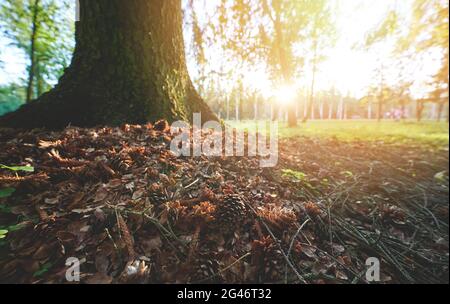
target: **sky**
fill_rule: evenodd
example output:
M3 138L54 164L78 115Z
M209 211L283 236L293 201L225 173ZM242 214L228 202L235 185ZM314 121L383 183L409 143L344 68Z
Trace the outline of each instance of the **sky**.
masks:
M392 47L392 43L386 42L380 45L374 50L370 52L355 49L354 46L364 40L366 33L378 25L388 10L395 7L407 24L413 0L330 0L337 8L337 15L336 26L340 34L334 47L327 50L328 59L320 65L317 77L317 90L328 90L333 87L343 94L348 94L357 98L363 97L367 92L367 88L376 81L374 70L379 67L378 58L384 58L385 74L386 81L395 83L395 74L390 75L389 68L393 66L393 62L386 60ZM15 82L25 77L26 61L22 53L15 48L10 46L10 42L0 34L0 62L2 62L0 72L0 84ZM422 97L427 89L425 84L428 79L439 67L439 55L431 54L419 62L416 62L408 67L416 82L412 90L414 97ZM244 71L244 84L260 91L267 97L277 90L272 85L263 69L259 67ZM219 0L195 0L199 18L211 12ZM212 67L219 65L223 57L221 51L211 46L206 52ZM302 79L296 79L295 84L299 89L307 87L310 82L311 73L306 73ZM193 60L188 60L188 67L192 76L197 77L197 69ZM74 22L75 11L68 14L68 22ZM186 28L186 41L189 41L190 36Z

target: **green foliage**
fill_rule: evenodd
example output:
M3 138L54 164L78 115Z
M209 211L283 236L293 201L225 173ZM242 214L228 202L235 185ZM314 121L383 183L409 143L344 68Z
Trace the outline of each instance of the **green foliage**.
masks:
M34 167L30 166L8 166L1 164L0 163L0 168L3 169L7 169L13 171L33 172L34 172Z
M6 85L0 86L0 116L13 111L19 108L23 103L25 99L24 92L25 92L24 88L16 84L10 84Z
M72 8L74 1L66 0L5 0L0 3L0 25L3 35L11 41L11 46L15 47L23 53L28 63L27 69L28 73L33 75L32 97L37 97L50 89L62 74L64 70L69 64L74 46L74 28L73 23L68 20L68 10ZM0 115L13 110L17 108L20 104L18 97L23 101L24 96L20 96L11 92L2 92L0 95ZM33 57L35 64L33 74L30 70ZM32 41L34 41L34 52L32 52ZM22 86L28 85L24 79ZM33 28L36 32L33 36Z
M342 171L341 174L342 175L349 178L352 177L353 177L353 173L350 171Z
M307 176L308 175L302 172L289 169L284 169L283 171L282 169L283 177L288 177L293 178L297 180L302 181L306 179Z
M447 102L449 85L449 2L446 0L415 0L413 6L412 20L409 27L407 34L401 37L398 42L398 53L408 53L408 51L413 50L416 52L415 56L420 56L431 50L441 50L441 66L439 70L434 76L431 84L435 90L430 94L432 99L440 102L444 101Z
M8 232L8 230L2 230L4 229L0 230L0 239L1 239L5 238Z
M40 277L49 271L53 265L51 262L48 262L43 265L42 265L40 269L33 274L33 277Z
M290 179L294 181L295 182L299 182L304 186L312 190L316 188L311 184L311 182L308 178L307 174L303 172L289 169L283 169L282 172L282 177Z
M442 184L448 183L449 182L449 178L448 173L447 171L442 171L435 174L434 177L436 181Z
M386 17L380 25L367 35L365 43L366 47L370 47L374 44L378 43L395 34L399 26L399 22L397 12L394 10L389 11Z
M13 188L2 188L4 189L0 189L0 198L5 198L11 196L15 191L15 189Z
M310 60L317 62L325 57L319 52L328 44L333 44L335 34L329 2L324 0L308 1L270 0L259 1L245 0L236 0L228 2L222 1L219 10L219 25L216 33L223 42L223 48L241 61L250 64L259 61L263 62L271 74L272 80L276 82L290 82L293 76L300 73L310 52L311 46L315 47L316 51Z

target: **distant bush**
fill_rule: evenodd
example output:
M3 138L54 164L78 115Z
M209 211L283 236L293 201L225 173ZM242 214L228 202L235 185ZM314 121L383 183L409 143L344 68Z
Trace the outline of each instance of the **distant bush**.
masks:
M0 116L5 114L16 110L24 103L24 99L21 94L22 88L14 84L0 86Z

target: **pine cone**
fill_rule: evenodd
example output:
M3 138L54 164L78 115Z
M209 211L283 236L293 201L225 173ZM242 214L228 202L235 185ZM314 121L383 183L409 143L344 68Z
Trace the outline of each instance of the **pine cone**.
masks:
M266 283L279 281L283 277L285 270L285 261L283 255L278 246L273 239L269 235L259 240L255 240L252 245L252 260L251 262L252 266L256 267L258 274L258 279L262 282Z
M208 250L201 250L196 254L193 265L193 272L190 276L189 283L217 283L220 281L219 270L219 263L216 258L217 254L216 252Z
M117 155L111 160L110 165L114 170L121 172L127 171L130 167L132 163L132 161L129 157L125 157L121 155Z
M294 212L290 209L272 204L266 204L265 206L258 208L257 214L273 229L277 232L282 232L291 228L295 227L295 223L297 222L297 218Z
M154 130L162 132L168 132L170 130L170 126L168 122L165 120L160 120L156 122L153 127L154 129Z
M224 197L217 207L215 215L216 221L218 228L224 232L234 232L239 224L245 219L247 212L245 204L240 195L230 194Z
M164 203L162 206L161 204L162 210L160 220L161 224L164 224L169 221L171 225L175 225L179 224L180 220L182 221L182 220L186 219L186 211L187 207L182 205L179 201L172 201Z
M163 192L157 191L155 192L151 192L149 195L150 201L154 204L158 206L163 204L167 202L167 197Z

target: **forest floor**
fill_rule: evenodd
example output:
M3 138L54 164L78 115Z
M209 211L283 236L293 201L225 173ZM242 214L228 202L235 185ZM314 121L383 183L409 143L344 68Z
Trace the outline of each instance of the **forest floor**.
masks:
M381 283L449 283L449 230L448 123L386 123L361 122L312 122L292 130L281 127L278 166L262 169L257 159L244 157L220 158L177 158L169 150L171 137L164 122L151 125L88 129L68 128L60 132L0 130L0 236L0 283L66 283L67 258L74 257L80 261L81 283L367 283L367 258L376 258L380 261Z

